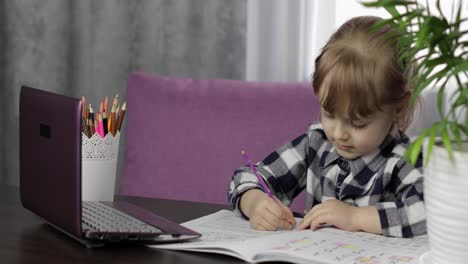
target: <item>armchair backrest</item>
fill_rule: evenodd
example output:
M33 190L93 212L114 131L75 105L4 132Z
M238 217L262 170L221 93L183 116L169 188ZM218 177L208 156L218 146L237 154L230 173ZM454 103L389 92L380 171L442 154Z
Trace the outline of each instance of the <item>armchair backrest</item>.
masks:
M265 83L230 80L208 80L178 79L136 72L129 75L127 86L126 141L126 149L123 172L120 178L120 194L171 199L227 204L227 196L228 184L235 170L244 164L240 152L244 148L255 163L280 146L306 131L309 124L319 118L319 104L309 83ZM295 209L302 210L304 205L303 197Z

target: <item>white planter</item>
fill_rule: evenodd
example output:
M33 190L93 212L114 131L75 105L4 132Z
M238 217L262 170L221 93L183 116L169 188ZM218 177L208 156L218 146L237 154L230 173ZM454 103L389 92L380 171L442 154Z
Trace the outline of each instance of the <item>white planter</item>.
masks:
M429 161L424 167L424 196L426 209L427 225L430 246L431 264L464 264L468 263L468 150L468 142L464 146L464 151L454 151L454 161L449 159L446 149L435 145Z

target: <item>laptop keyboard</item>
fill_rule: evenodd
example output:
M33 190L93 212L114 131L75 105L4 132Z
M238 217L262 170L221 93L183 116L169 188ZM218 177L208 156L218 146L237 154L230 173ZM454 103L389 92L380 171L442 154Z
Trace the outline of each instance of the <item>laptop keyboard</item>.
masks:
M149 225L131 216L99 202L87 201L82 203L82 222L91 227L101 232L124 233L161 233L159 229Z

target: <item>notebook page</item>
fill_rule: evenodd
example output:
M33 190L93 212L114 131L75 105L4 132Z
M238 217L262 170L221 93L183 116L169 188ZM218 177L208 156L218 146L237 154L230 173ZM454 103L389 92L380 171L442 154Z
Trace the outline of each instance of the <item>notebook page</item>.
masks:
M186 250L204 252L214 252L234 256L249 261L249 258L254 255L258 250L254 247L246 247L245 242L253 238L266 237L287 232L291 232L290 230L268 231L264 231L256 230L250 227L250 223L234 212L227 210L221 210L215 213L183 223L182 225L202 234L202 237L196 240L181 243L160 245L151 245L150 247L178 250ZM296 222L298 223L302 220L296 217Z
M315 231L306 230L274 235L267 238L258 238L249 240L247 245L268 245L268 248L262 248L261 253L257 254L256 259L264 261L269 260L296 260L293 262L304 263L312 261L319 263L349 263L397 264L402 263L413 264L418 264L420 255L429 250L427 236L422 236L410 239L404 238L395 238L361 232L350 232L341 230L334 228L325 228Z
M212 214L184 223L183 225L202 234L201 238L192 242L152 246L151 247L179 250L184 250L219 253L234 256L251 262L264 261L293 261L299 263L377 263L381 264L418 263L418 257L428 250L427 236L422 236L414 239L392 238L361 232L349 232L333 228L323 228L317 231L303 230L260 231L251 228L249 222L233 212L225 209ZM301 219L295 219L299 223Z

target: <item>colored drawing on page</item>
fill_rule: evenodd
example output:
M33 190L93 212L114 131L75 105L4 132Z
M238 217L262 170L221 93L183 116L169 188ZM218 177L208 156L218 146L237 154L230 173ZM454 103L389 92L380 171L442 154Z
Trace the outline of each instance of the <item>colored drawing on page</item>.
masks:
M337 247L349 250L357 250L360 249L356 246L351 244L341 243L343 242L338 242L336 243Z
M309 238L305 237L305 238L291 240L282 245L276 246L271 249L275 250L300 250L312 244L313 244L313 240Z
M393 256L389 257L390 260L402 262L409 262L413 260L415 258L408 256Z
M377 264L380 262L377 259L373 258L366 257L362 256L355 258L355 260L357 263L368 264Z

